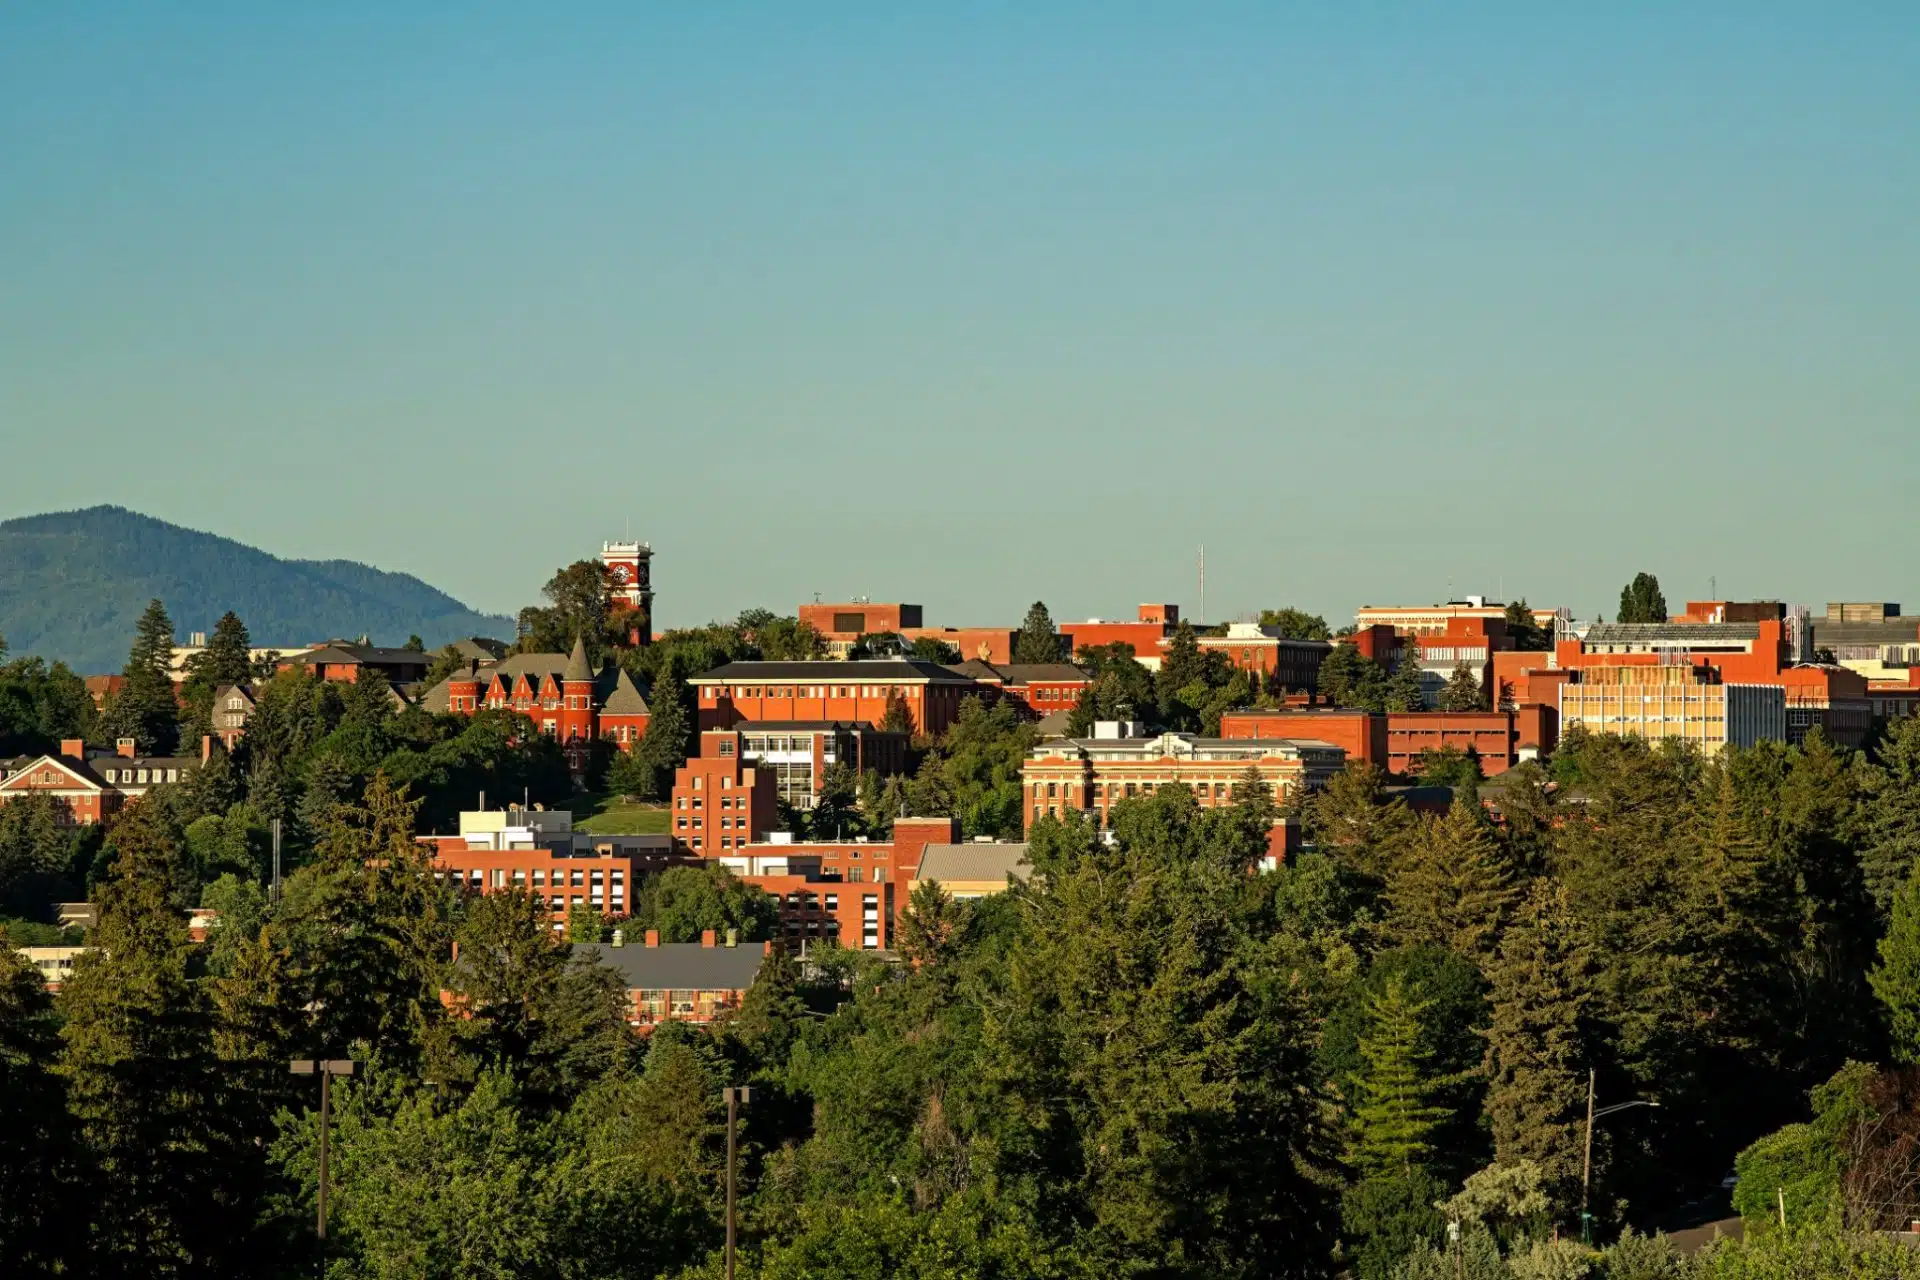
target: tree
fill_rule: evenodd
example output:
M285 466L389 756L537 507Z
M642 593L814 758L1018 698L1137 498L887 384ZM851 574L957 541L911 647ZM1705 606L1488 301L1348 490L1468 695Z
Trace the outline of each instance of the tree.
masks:
M124 683L109 703L105 715L107 732L115 738L132 738L140 751L161 756L173 754L179 738L180 709L170 674L174 639L173 626L160 599L152 600L143 613L123 673Z
M1281 638L1300 640L1331 640L1331 634L1325 618L1288 606L1275 610L1263 610L1259 618L1259 623L1262 627L1273 628Z
M1384 697L1385 710L1389 712L1414 712L1426 709L1424 678L1414 641L1409 641L1385 686Z
M694 737L694 714L685 682L685 673L677 660L670 660L662 669L649 694L650 715L645 735L631 748L638 761L650 771L651 784L637 794L647 799L663 799L670 793L675 770L685 763Z
M1579 1170L1579 1125L1586 1087L1584 1025L1589 1001L1588 963L1572 919L1564 887L1537 880L1486 969L1492 991L1485 1066L1488 1083L1486 1110L1494 1138L1496 1161L1507 1167L1529 1160L1539 1167L1558 1204L1568 1204Z
M912 715L904 700L895 692L890 692L886 702L884 714L879 728L882 732L902 734L910 737L915 733L916 729Z
M1359 1038L1359 1051L1366 1067L1356 1080L1350 1102L1353 1132L1348 1161L1363 1177L1384 1174L1410 1175L1432 1153L1430 1138L1450 1116L1447 1107L1435 1105L1436 1084L1426 1072L1430 1054L1423 1044L1422 1019L1434 1006L1409 992L1399 975L1391 975L1383 990L1369 1000L1369 1030Z
M1317 679L1319 691L1325 694L1333 705L1382 712L1386 709L1387 672L1377 662L1361 654L1354 644L1344 641L1335 645L1320 666Z
M1473 712L1488 710L1486 695L1479 680L1465 661L1460 660L1440 693L1439 709L1450 712Z
M945 665L958 665L965 659L958 647L932 636L922 636L911 641L907 648L908 656L918 660L929 661Z
M1545 651L1551 646L1551 635L1537 624L1533 611L1526 600L1522 598L1506 605L1504 618L1507 634L1512 641L1514 649L1524 651Z
M1015 664L1042 664L1061 661L1062 644L1046 606L1043 602L1037 601L1030 607L1015 639L1012 657Z
M1423 819L1388 873L1389 928L1400 946L1428 944L1447 947L1472 959L1491 956L1517 896L1512 870L1477 798L1459 794L1445 817Z
M639 749L639 744L631 744L626 749L618 750L613 754L604 778L604 785L607 791L623 797L635 797L648 796L658 798L658 772Z
M191 943L170 895L182 851L159 805L141 802L117 822L113 840L119 852L111 880L101 888L97 948L83 956L61 992L63 1055L60 1067L95 1188L88 1242L94 1275L167 1276L220 1270L224 1253L244 1240L256 1206L234 1204L224 1168L235 1157L211 1045L210 1007L186 970Z
M1920 1062L1920 877L1909 875L1894 895L1890 924L1878 947L1879 963L1871 972L1868 979L1886 1014L1892 1054L1898 1062Z
M557 571L541 589L549 605L523 607L518 618L520 637L515 647L518 652L567 653L578 639L585 642L589 662L596 670L624 633L614 621L606 566L598 560L579 560Z
M1915 865L1920 862L1920 716L1909 716L1894 722L1880 745L1878 767L1871 782L1866 811L1866 833L1859 857L1866 884L1881 912L1887 912L1900 886L1908 880Z
M1622 590L1617 621L1621 623L1659 623L1668 621L1667 603L1661 591L1657 577L1643 570Z
M631 919L633 928L657 930L663 943L696 942L709 929L720 935L734 929L740 942L756 942L772 937L778 928L778 908L763 890L734 878L725 868L715 865L672 867L645 879L637 895Z
M566 941L570 944L594 944L607 942L610 932L603 913L598 909L575 898L567 910L565 922Z
M62 1081L54 1070L59 1031L38 972L7 945L0 945L0 1273L12 1276L54 1275L66 1270L61 1264L83 1235L85 1221L74 1221L75 1210L84 1197L79 1188Z

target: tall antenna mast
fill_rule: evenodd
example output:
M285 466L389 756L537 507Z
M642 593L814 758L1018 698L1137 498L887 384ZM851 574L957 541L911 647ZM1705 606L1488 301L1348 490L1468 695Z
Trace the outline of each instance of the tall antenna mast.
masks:
M1204 626L1207 617L1206 596L1205 552L1203 543L1199 548L1198 567L1198 580L1200 611L1200 621Z

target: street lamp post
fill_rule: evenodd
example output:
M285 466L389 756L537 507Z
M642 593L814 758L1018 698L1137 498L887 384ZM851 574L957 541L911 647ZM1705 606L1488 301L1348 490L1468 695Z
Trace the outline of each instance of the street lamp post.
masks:
M319 1075L321 1082L321 1099L318 1168L318 1202L316 1230L318 1239L324 1243L327 1232L327 1205L329 1170L330 1080L335 1076L353 1076L356 1063L352 1060L319 1060L297 1059L290 1062L290 1073L297 1075Z
M1657 1108L1661 1105L1657 1101L1643 1100L1631 1100L1595 1110L1596 1090L1596 1072L1590 1068L1583 1164L1581 1219L1583 1243L1591 1245L1591 1217L1589 1206L1592 1143L1595 1121L1608 1115L1638 1106Z
M739 1107L751 1102L751 1088L744 1086L723 1088L723 1098L727 1107L727 1164L725 1274L726 1280L735 1280L737 1123Z

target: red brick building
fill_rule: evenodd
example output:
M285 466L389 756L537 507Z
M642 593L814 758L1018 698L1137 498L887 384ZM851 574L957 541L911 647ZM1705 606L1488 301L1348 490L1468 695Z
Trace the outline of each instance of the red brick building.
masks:
M699 943L662 944L656 931L647 931L641 939L627 939L622 932L612 944L577 944L570 949L574 959L602 963L619 973L630 998L629 1024L643 1036L667 1020L707 1025L738 1009L775 946L773 942L738 943L717 938L714 931L705 931Z
M1450 749L1474 753L1485 776L1494 777L1521 762L1552 751L1554 708L1533 705L1514 711L1454 713L1442 711L1378 714L1352 708L1291 708L1232 711L1222 715L1221 736L1230 739L1315 739L1342 747L1348 760L1369 762L1397 776L1417 773L1423 751Z
M959 652L963 661L975 660L997 665L1011 663L1018 633L1014 628L999 628L912 627L900 630L901 637L909 643L924 638L932 639L951 646Z
M1290 639L1279 636L1278 629L1245 622L1229 624L1225 636L1199 636L1196 641L1203 652L1221 652L1235 668L1259 675L1266 688L1305 691L1317 690L1319 666L1334 646L1328 641Z
M1817 726L1834 745L1859 749L1871 733L1875 710L1866 676L1837 665L1812 664L1787 668L1780 676L1786 691L1787 734L1789 743L1802 743L1810 729Z
M878 950L892 948L896 907L905 899L896 897L896 886L890 878L851 882L823 875L819 857L809 852L786 853L781 845L756 846L770 850L720 859L735 877L768 893L779 908L783 938L789 950L802 954L809 944L829 942L850 950ZM798 851L812 846L792 846Z
M674 855L669 836L591 836L571 830L571 815L563 811L510 809L462 813L460 834L424 836L418 839L432 851L435 878L479 895L510 890L532 893L548 907L556 930L562 929L569 910L590 907L613 919L629 915L641 876L687 860Z
M905 734L881 732L865 722L812 721L742 721L735 727L741 736L742 760L772 775L777 797L792 808L810 809L818 802L828 770L841 763L862 774L871 770L886 778L904 771L909 738Z
M758 721L884 723L890 705L896 701L904 706L916 731L938 736L957 716L962 699L982 692L975 682L939 664L912 658L855 661L733 662L693 678L701 729L731 728Z
M1388 751L1386 719L1363 709L1301 706L1280 708L1231 710L1221 714L1220 738L1230 740L1285 740L1304 739L1328 743L1342 749L1346 763L1368 763L1385 769Z
M610 664L597 672L590 669L583 644L577 640L572 654L519 654L485 667L474 665L455 672L421 696L419 705L430 712L472 715L483 709L517 711L530 717L542 732L580 746L604 736L626 751L643 736L651 714L645 698L622 668Z
M811 627L824 638L829 654L836 658L844 658L861 636L889 632L904 634L923 628L923 607L917 604L881 603L858 600L850 603L816 603L800 605L797 612L798 621Z
M0 762L0 805L24 795L48 796L60 803L59 823L64 826L84 826L110 822L124 808L156 786L182 782L202 763L211 743L205 743L200 757L156 757L139 755L132 739L121 739L114 753L87 750L82 740L63 740L59 753Z
M778 800L773 772L748 765L743 756L743 734L731 729L702 732L699 753L677 769L671 799L674 844L703 856L717 856L755 844L779 827Z
M277 669L309 671L333 681L356 682L366 676L376 676L396 685L417 682L424 679L433 660L429 654L405 648L392 648L334 640L308 650L283 657L277 662Z
M1100 648L1114 644L1130 644L1136 660L1150 669L1157 669L1165 641L1170 637L1180 621L1179 607L1175 604L1160 603L1138 605L1136 621L1092 619L1083 622L1065 622L1058 624L1058 631L1065 640L1069 655L1076 656L1085 648Z
M1072 711L1084 689L1092 684L1091 672L1070 663L1028 664L995 664L975 659L950 669L972 680L979 689L1015 704L1031 719L1042 719L1054 713Z

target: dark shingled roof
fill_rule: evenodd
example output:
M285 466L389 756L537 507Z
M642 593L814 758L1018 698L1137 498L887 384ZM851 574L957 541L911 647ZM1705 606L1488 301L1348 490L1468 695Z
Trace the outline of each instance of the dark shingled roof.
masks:
M570 947L575 959L597 960L615 969L630 990L745 990L751 987L765 958L765 943L743 943L734 947L719 945L709 947L698 943L664 944L648 948L641 940L631 939L618 948L609 944L581 944Z
M971 684L971 680L938 663L919 659L898 658L894 659L846 661L827 660L807 661L735 661L690 679L692 683L725 683L783 681L800 681L828 683L889 682L926 682L944 684Z

